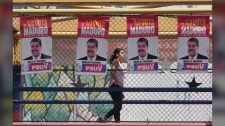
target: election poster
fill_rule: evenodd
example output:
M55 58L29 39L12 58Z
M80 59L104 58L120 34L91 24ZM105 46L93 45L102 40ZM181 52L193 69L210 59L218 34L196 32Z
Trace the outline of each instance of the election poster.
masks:
M178 49L177 53L178 71L176 72L185 73L193 73L208 72L208 59L209 53L208 55L209 45L209 38L210 36L209 31L210 27L209 20L209 16L181 15L183 16L178 16Z
M21 35L20 33L21 43L21 62L22 60L21 69L21 74L41 73L46 72L52 72L52 34L51 17L49 16L27 16L23 17L20 17L20 29Z
M77 42L76 57L75 74L80 75L106 75L106 70L108 51L108 41L109 23L110 17L108 16L79 16L78 19L78 37Z
M156 14L147 14L149 15L131 16L127 16L127 37L128 53L127 57L128 65L128 72L126 73L157 73L158 71L158 59L159 55L158 50L158 43L159 45L158 38L158 15Z

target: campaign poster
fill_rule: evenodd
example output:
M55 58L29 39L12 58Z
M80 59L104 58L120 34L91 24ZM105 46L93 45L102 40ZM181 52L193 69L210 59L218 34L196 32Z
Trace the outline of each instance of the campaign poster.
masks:
M208 55L209 45L209 36L210 38L209 29L210 29L209 16L203 16L185 15L181 15L183 16L178 16L178 50L177 54L178 70L177 72L184 73L195 73L208 72L208 59L209 53Z
M158 15L156 14L147 14L149 15L131 16L127 16L127 35L128 53L127 57L128 65L128 72L126 73L158 73L158 56L159 58L158 47L159 43L158 38Z
M21 35L20 33L21 45L21 62L22 60L21 69L21 74L41 73L46 72L52 72L53 67L52 62L52 34L51 17L49 16L27 16L23 17L20 17L20 29Z
M78 35L76 51L76 57L75 74L80 75L106 75L106 70L108 51L108 41L109 23L110 17L108 16L79 16L78 19Z

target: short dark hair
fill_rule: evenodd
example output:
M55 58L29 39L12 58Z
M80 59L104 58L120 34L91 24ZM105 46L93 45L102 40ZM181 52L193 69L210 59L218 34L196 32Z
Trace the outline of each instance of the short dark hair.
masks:
M38 38L33 38L30 43L35 42L39 42L39 45L42 46L42 43L40 39Z
M89 42L94 43L95 43L95 46L98 47L98 41L96 39L92 38L88 40L87 43Z
M145 38L140 38L137 40L137 44L139 42L145 42L148 47L148 40Z
M199 42L197 38L191 38L187 41L190 42L196 42L196 45L199 46Z

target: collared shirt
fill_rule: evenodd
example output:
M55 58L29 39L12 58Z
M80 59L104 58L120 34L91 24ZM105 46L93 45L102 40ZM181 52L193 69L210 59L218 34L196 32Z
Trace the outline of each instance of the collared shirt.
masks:
M197 59L197 55L196 55L193 57L189 56L189 60L190 59L196 60Z
M95 61L96 60L96 56L92 58L88 57L88 61Z
M40 55L37 57L32 56L33 60L40 60L41 59L41 55Z
M147 60L147 55L143 57L140 57L139 55L139 59L140 61Z

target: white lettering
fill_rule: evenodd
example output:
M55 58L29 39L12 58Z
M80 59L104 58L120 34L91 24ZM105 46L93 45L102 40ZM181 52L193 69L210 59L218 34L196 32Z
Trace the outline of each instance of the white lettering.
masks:
M44 63L43 65L34 65L30 66L32 67L32 70L46 70L48 67L48 63Z
M135 31L135 27L130 27L130 34L136 34Z
M102 65L96 67L94 66L88 66L86 67L86 71L101 71L102 69Z
M29 35L27 36L31 35L35 35L48 34L48 27L25 27L24 30L24 35Z
M105 29L103 28L89 27L81 27L81 34L84 35L99 35L104 36L105 34Z
M149 64L151 65L140 65L138 66L138 70L153 70L154 66L154 64Z
M187 68L196 69L203 69L204 68L204 64L200 64L198 65L187 65Z
M206 34L206 27L204 26L186 26L188 27L183 26L182 28L181 26L181 34Z
M155 26L141 26L137 27L130 27L130 32L131 36L133 34L154 34L155 32Z

